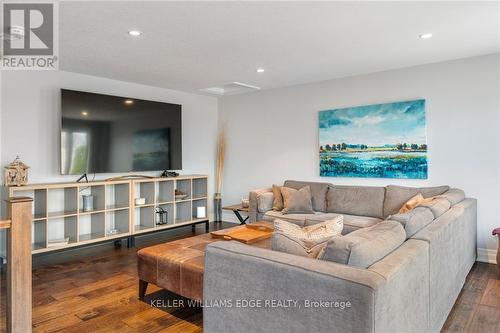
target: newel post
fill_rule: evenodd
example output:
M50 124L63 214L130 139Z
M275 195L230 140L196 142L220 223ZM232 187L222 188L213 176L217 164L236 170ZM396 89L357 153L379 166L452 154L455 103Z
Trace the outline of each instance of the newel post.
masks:
M7 332L26 332L28 333L32 331L32 270L31 239L32 217L32 209L33 199L28 197L15 197L7 199L7 215L11 222L11 226L7 234Z

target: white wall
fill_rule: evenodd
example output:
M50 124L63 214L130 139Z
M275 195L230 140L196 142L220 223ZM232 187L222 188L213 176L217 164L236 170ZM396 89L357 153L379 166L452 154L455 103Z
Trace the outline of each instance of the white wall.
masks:
M397 184L413 186L448 184L465 190L467 195L478 199L478 248L495 250L497 246L496 239L491 236L491 230L500 225L500 54L491 55L333 80L248 94L225 97L219 100L219 122L227 126L228 138L223 194L225 204L239 201L250 189L269 186L287 179L311 180L331 182L336 184L377 185ZM319 178L318 133L318 110L415 99L426 98L427 126L429 153L429 179L424 181L408 180L344 178ZM272 75L272 70L268 70L264 75Z
M5 257L5 252L6 236L6 231L4 230L0 230L0 257ZM2 82L3 72L5 71L0 70L0 128L1 130L2 116L1 118L3 103L2 96L3 98L2 91ZM1 141L1 134L0 137L0 157L1 155L1 146L2 148ZM0 218L4 218L3 213L4 212L0 211ZM3 171L1 174L3 179ZM0 197L0 199L4 199L1 196ZM2 206L0 203L0 207Z
M62 181L75 181L77 176L61 176L59 171L60 103L60 89L63 88L158 101L182 104L183 116L183 174L198 173L209 175L209 193L213 192L212 188L214 176L215 139L217 134L217 98L203 96L159 88L62 71L5 71L2 78L1 125L0 145L1 165L6 165L18 155L30 166L29 179L30 183ZM101 179L114 176L117 174L100 174L95 179ZM145 173L156 175L158 173Z

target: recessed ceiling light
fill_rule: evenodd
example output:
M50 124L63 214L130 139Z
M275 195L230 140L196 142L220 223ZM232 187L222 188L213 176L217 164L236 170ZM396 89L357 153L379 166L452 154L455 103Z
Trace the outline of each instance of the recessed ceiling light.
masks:
M433 34L431 33L427 33L419 35L420 38L423 39L427 39L432 38Z
M125 104L130 105L134 103L134 101L130 99L128 99L124 101Z
M135 30L131 30L127 33L131 36L132 36L136 37L141 35L142 33L141 31Z
M266 71L265 70L264 68L257 68L256 72L258 73L262 73Z
M88 116L88 112L86 111L82 111L81 114L83 116Z

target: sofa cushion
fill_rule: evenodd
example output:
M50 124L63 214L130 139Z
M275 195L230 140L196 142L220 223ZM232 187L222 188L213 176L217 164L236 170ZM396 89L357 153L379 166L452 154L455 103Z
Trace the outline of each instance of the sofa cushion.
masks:
M314 212L314 215L312 214L284 214L281 212L271 210L265 213L262 219L265 221L274 222L275 219L280 219L285 221L294 223L300 226L304 226L305 224L306 219L310 218L313 216L325 215L323 214L325 213L318 212Z
M320 212L313 215L310 215L306 216L304 226L309 226L324 222L330 220L334 219L340 216L342 216L341 214L331 213L322 213Z
M290 188L283 186L281 189L282 196L283 194L284 207L282 211L283 214L296 213L314 213L312 205L310 186L306 186L298 190Z
M343 236L333 238L329 241L327 246L321 259L334 262L362 268L366 268L383 258L400 246L405 240L406 234L400 223L395 221L383 221L371 227L360 229Z
M434 216L432 212L428 207L419 206L408 212L395 214L389 217L390 220L399 222L403 227L406 233L406 238L408 239L420 230L429 224L434 220Z
M343 234L347 234L356 230L373 226L383 221L384 220L374 217L361 216L353 215L343 214L344 218L344 225Z
M313 209L314 211L325 212L326 210L326 197L328 189L329 183L312 182L289 180L287 180L284 182L284 186L295 189L299 189L305 186L309 186L311 190L312 201Z
M449 202L446 198L436 197L431 200L420 204L419 207L425 207L429 209L432 213L434 217L434 219L438 218L440 216L450 209L451 205L450 200Z
M451 206L455 205L465 200L465 195L464 191L460 189L453 188L438 196L446 199L449 201Z
M449 186L425 187L418 188L414 187L407 187L392 185L386 186L385 199L383 205L383 216L384 218L394 214L398 213L399 209L411 198L420 193L422 194L424 198L427 198L435 196L440 195L449 190Z
M383 218L383 210L384 204L385 188L381 187L346 186L330 185L327 195L327 212L334 213L355 215L368 216L380 218Z
M273 184L272 188L273 198L273 210L280 211L284 208L283 198L281 192L281 186L275 185Z
M257 204L258 210L260 213L264 213L272 209L273 207L273 197L274 197L272 192L262 192L257 195Z
M272 237L272 250L313 258L317 258L323 251L330 239L341 234L343 225L342 222L342 216L338 216L333 219L322 222L321 223L305 227L300 227L295 224L281 220L276 219L274 223L274 231Z
M344 214L328 213L322 214L316 214L312 216L308 215L306 217L304 225L307 226L312 225L323 222L328 220L333 219L338 216L343 216L343 222L344 226L342 234L347 234L358 229L372 226L382 221L382 219L371 217Z

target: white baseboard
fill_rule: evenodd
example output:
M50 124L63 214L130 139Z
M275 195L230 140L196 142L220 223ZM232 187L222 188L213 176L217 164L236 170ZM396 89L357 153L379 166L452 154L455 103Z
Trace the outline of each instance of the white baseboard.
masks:
M497 251L495 250L480 248L478 248L477 251L477 261L488 263L496 264L496 259Z

